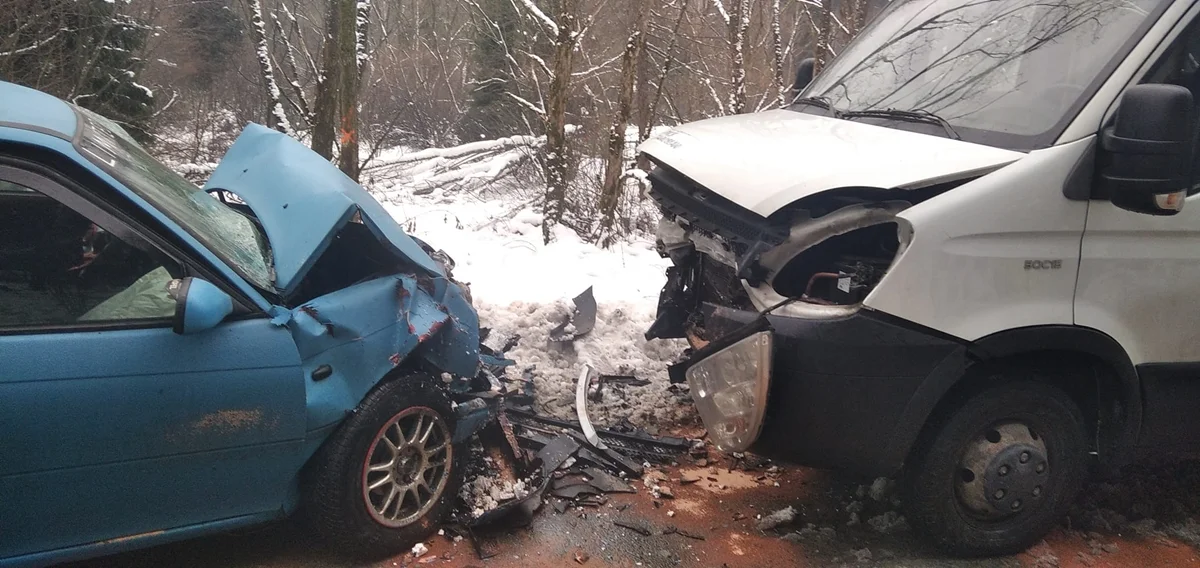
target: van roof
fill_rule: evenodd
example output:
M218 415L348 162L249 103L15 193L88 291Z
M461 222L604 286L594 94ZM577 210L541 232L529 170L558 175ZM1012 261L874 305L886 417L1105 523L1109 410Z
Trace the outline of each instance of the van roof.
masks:
M66 139L74 138L77 128L77 116L72 107L54 96L9 82L0 81L0 126L4 126L39 131Z

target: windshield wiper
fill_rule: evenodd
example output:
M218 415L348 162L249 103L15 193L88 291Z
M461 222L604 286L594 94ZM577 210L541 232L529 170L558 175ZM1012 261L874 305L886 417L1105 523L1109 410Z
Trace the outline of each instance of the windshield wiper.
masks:
M949 137L956 140L962 140L949 122L933 113L925 110L916 110L908 111L892 109L886 110L871 110L844 112L840 114L840 118L846 119L861 118L875 118L937 125L943 128Z
M833 106L829 98L822 96L817 96L813 97L803 97L794 99L789 106L800 105L813 106L827 111L831 113L836 117L841 117L841 112Z

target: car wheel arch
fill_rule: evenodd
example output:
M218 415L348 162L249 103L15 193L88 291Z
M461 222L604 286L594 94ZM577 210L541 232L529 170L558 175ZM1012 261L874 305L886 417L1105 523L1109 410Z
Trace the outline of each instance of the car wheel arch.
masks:
M1142 401L1140 380L1129 356L1115 339L1099 331L1084 326L1059 326L1027 327L1000 332L969 343L959 357L948 358L931 373L910 399L890 444L889 454L907 457L919 437L939 411L960 404L965 398L994 383L1001 370L1011 371L1015 367L1034 371L1046 380L1068 390L1086 410L1090 437L1101 444L1096 448L1100 475L1110 475L1129 462L1137 441L1142 418Z

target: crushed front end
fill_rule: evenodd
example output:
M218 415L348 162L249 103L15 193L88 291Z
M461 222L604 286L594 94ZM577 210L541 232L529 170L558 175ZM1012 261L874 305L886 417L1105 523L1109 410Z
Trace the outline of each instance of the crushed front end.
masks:
M913 204L940 189L908 193L873 190L837 191L814 195L767 218L741 207L660 163L651 175L651 195L665 215L658 229L658 249L673 262L659 302L657 319L646 334L648 338L687 338L691 347L671 370L672 382L686 382L712 440L722 451L747 451L812 466L850 470L871 475L892 473L899 468L915 434L898 427L919 385L942 365L958 371L963 351L960 344L863 307L863 303L905 249L911 230L899 214Z

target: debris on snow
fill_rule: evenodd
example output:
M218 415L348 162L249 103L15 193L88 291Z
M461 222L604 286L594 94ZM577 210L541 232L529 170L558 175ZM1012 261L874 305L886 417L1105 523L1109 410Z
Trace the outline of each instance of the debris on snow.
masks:
M789 506L762 518L756 525L758 530L763 531L771 530L785 524L793 522L797 516L797 512L794 507Z

